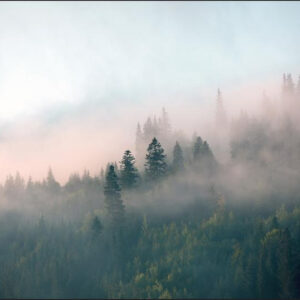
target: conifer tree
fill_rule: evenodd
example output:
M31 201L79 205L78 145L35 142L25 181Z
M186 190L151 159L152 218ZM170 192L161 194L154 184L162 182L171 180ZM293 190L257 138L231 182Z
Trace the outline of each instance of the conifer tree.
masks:
M183 153L179 143L178 144L177 140L173 150L173 159L172 168L175 173L184 169L184 162Z
M152 121L150 117L148 117L148 118L144 125L143 130L144 134L144 138L147 140L150 139L153 135L153 126Z
M194 144L193 151L193 155L194 161L196 161L200 159L201 155L202 148L203 142L200 136L199 135L196 139L195 143Z
M286 80L286 87L287 91L291 96L294 92L294 85L293 80L291 74L288 74Z
M145 172L146 178L152 181L156 181L160 179L166 175L167 171L166 155L164 154L164 150L161 145L157 140L155 137L149 145L147 150L145 168Z
M141 128L140 123L137 124L136 136L135 145L136 149L136 153L139 154L141 150L142 142L143 144L143 134Z
M204 141L202 147L202 151L203 157L210 158L208 159L213 159L213 154L207 142L208 141Z
M101 182L103 182L105 177L104 175L104 173L105 175L104 170L102 166L100 173L100 178Z
M118 182L118 178L116 174L115 169L113 165L110 165L109 169L106 175L106 183L104 188L105 202L106 207L110 220L111 226L114 228L120 227L123 221L124 221L125 209L123 202L121 198L121 190L120 186Z
M55 193L59 192L60 188L60 185L56 180L54 176L51 168L49 167L48 173L47 176L46 185L50 192L54 192Z
M132 188L136 185L138 177L138 172L136 167L135 166L135 159L130 150L126 150L120 163L121 184L122 188L128 188L128 189Z
M137 143L141 141L142 139L142 132L141 127L139 122L137 125L136 135L136 139Z
M162 135L167 136L171 133L171 126L169 120L168 114L163 106L162 110L161 119L161 123L160 121L161 127Z

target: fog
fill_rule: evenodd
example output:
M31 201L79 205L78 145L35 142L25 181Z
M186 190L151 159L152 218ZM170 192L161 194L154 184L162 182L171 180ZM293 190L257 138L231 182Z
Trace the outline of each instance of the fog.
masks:
M149 2L0 2L0 298L269 298L300 298L300 186L300 78L299 61L300 41L298 36L300 4L292 2L226 2Z

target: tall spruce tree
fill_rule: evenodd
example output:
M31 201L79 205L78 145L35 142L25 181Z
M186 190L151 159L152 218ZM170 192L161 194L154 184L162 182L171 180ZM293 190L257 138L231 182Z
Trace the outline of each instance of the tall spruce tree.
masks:
M176 140L176 143L173 149L173 158L172 169L175 173L184 169L184 162L183 153L179 143Z
M194 161L196 161L200 159L201 155L203 142L200 136L199 135L196 139L195 144L194 142L193 153L193 157Z
M156 181L160 179L166 175L167 171L166 155L164 154L164 150L161 145L154 136L152 141L149 145L147 150L145 166L145 172L146 178L152 181Z
M105 202L106 207L110 220L111 224L110 224L113 228L117 228L120 227L124 220L125 214L125 208L123 202L121 198L121 190L120 186L118 182L118 178L116 174L115 169L113 165L110 165L109 169L106 175L106 183L104 188Z
M139 177L137 169L135 166L135 159L130 150L126 150L120 163L120 171L121 177L120 175L122 189L123 188L128 189L130 189L136 186L138 178Z

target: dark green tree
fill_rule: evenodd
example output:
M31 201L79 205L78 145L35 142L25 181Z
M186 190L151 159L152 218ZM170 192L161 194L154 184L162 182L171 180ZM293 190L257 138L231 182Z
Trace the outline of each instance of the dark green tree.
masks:
M119 184L117 175L116 175L114 166L110 165L109 169L106 175L106 183L104 188L105 202L106 207L110 220L111 226L114 228L120 227L124 220L125 212L125 208L123 202L121 198L121 189Z
M135 166L135 159L130 150L126 150L120 163L120 171L121 177L120 175L121 184L122 188L129 189L135 187L137 183L138 177L139 177L137 169Z
M172 169L175 173L184 169L184 162L183 153L179 143L176 140L176 143L173 149L173 158Z
M145 172L146 178L152 181L156 181L162 178L166 175L167 171L166 155L164 154L164 150L161 145L154 136L152 141L149 145L147 150L145 166Z

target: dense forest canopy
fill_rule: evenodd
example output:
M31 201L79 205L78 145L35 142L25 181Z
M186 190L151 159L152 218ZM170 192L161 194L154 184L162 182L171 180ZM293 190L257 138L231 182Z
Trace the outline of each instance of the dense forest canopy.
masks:
M188 136L179 135L173 131L167 110L163 108L159 117L148 118L144 124L137 123L135 149L124 149L124 153L119 162L110 162L94 177L87 170L82 174L71 174L66 184L60 185L50 167L46 178L41 181L25 180L20 174L10 175L0 187L0 298L7 298L189 298L300 298L300 167L300 80L295 86L291 74L284 74L279 103L264 96L262 113L253 115L243 112L234 119L226 107L226 99L219 89L217 93L213 135L192 133ZM206 137L211 136L212 142Z

